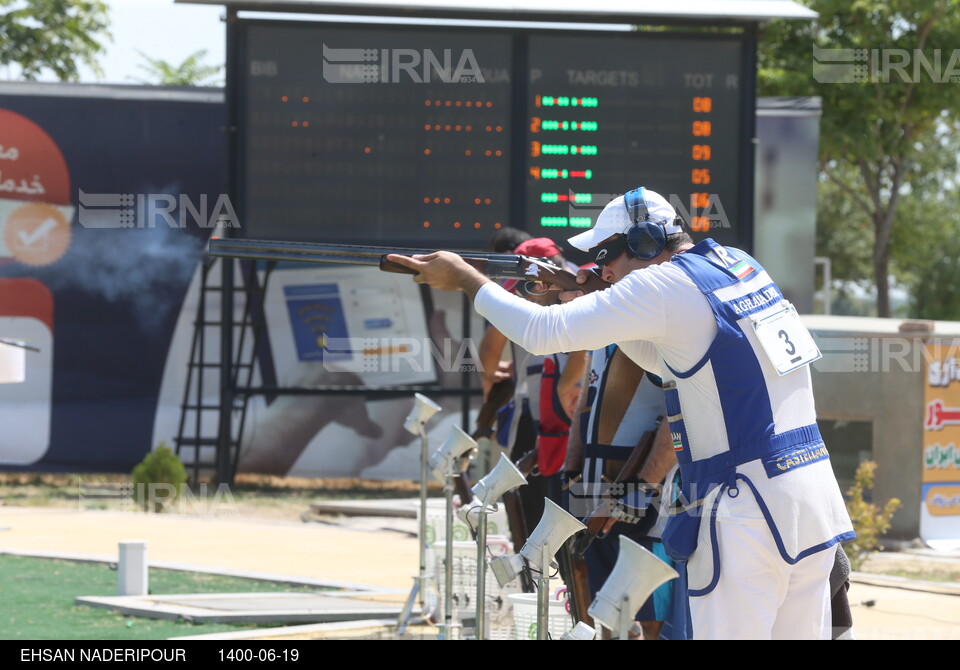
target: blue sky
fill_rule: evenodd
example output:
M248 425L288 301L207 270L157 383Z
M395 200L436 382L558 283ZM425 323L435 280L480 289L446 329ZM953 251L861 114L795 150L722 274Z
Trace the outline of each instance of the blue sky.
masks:
M98 79L91 70L81 67L81 83L109 83L132 84L147 76L141 66L146 63L138 51L150 57L178 65L195 52L204 49L208 52L202 63L209 65L223 65L225 61L225 27L220 18L226 13L222 5L199 5L177 4L172 0L104 0L110 7L110 31L114 39L106 44L107 53L100 56L98 60L104 76ZM625 26L602 26L590 25L594 29L623 30ZM287 14L278 16L289 20L308 18L298 14ZM355 17L349 20L376 22L376 18ZM547 24L540 24L549 27L570 27L572 24ZM392 19L392 21L420 23L414 19ZM328 17L327 20L342 21L344 17ZM48 73L42 80L53 81L53 76ZM437 20L436 23L458 23L450 20ZM266 17L278 17L274 14L260 14ZM466 22L482 24L486 22Z
M224 13L224 6L204 6L175 4L173 0L107 0L110 10L112 42L107 43L107 53L98 59L104 75L99 81L92 72L84 67L80 80L85 83L116 83L131 84L147 75L139 66L145 62L138 51L152 58L178 64L195 52L205 49L209 52L203 62L212 65L222 65L225 60L225 28L220 18Z

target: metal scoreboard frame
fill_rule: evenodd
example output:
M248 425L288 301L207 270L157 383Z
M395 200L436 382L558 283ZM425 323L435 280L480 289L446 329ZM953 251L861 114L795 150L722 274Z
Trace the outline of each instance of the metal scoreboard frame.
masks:
M698 237L708 236L749 251L753 246L753 214L756 24L740 23L736 32L624 31L503 26L382 24L242 18L228 14L228 63L226 93L228 121L228 186L242 226L235 233L243 237L481 250L497 229L507 225L561 242L591 225L607 200L637 185L646 185L670 198ZM439 57L465 37L493 45L484 54L502 59L491 69L508 74L508 83L402 81L404 72L393 72L395 82L330 81L326 68L343 54L361 58L343 68L347 77L367 72L363 51L376 53L371 64L389 79L391 62L382 55L401 43ZM629 86L582 85L539 87L533 73L573 77L568 64L549 72L542 64L563 56L568 46L596 63L584 76L621 77ZM386 130L394 146L378 146L356 128L325 128L332 118L349 123L351 100L368 112L379 104L382 124L404 123ZM480 91L496 89L495 110L444 109L449 123L439 122L433 104L492 104ZM615 62L602 71L611 48L635 56L633 63ZM542 121L582 124L568 133L533 126ZM282 75L292 69L282 50L299 55L301 70L285 81ZM732 91L717 76L705 90L694 85L718 74L736 80ZM281 52L268 59L256 52L272 39ZM498 164L499 169L470 172L484 162ZM336 141L340 154L323 152ZM338 177L355 172L353 183Z

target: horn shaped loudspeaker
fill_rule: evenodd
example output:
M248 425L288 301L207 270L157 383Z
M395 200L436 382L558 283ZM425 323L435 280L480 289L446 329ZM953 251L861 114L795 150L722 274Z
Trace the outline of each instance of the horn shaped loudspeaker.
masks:
M579 530L586 529L585 525L548 498L545 498L544 511L540 521L522 548L520 554L529 561L532 566L542 572L549 566L542 565L545 548L548 556L552 558L568 539Z
M429 465L435 478L442 482L447 476L460 472L459 461L472 451L477 448L477 444L470 436L457 426L453 427L445 442L430 456Z
M413 434L418 436L422 435L424 425L429 421L431 417L442 409L439 405L420 393L414 393L415 404L413 408L403 424L404 429Z
M501 454L499 461L492 471L475 484L472 489L473 494L478 498L485 507L494 503L505 492L527 483L525 477L505 454Z
M612 631L620 630L624 613L621 609L626 608L626 614L631 620L636 612L659 586L679 576L675 570L639 544L621 535L618 558L613 569L588 610L589 615Z
M504 586L517 577L523 566L523 558L527 560L533 569L543 573L547 568L555 565L552 558L573 534L585 528L584 524L549 499L544 498L544 511L540 521L523 546L518 555L500 557L491 562L491 567L500 585ZM545 551L550 566L543 565Z

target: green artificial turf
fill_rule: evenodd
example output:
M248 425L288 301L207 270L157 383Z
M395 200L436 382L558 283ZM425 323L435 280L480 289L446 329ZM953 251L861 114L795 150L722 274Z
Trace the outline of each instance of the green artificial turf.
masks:
M123 616L106 609L74 605L77 596L116 596L118 587L118 573L107 564L0 555L0 640L160 640L174 637L267 627L262 624L194 624L189 622L160 620ZM183 594L298 591L318 591L323 589L293 586L256 580L152 568L149 573L149 589L152 594Z

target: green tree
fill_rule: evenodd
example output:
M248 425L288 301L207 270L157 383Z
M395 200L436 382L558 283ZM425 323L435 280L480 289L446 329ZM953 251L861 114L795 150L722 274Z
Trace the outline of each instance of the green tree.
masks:
M109 22L107 5L102 0L0 0L0 65L7 66L15 65L20 68L22 77L27 80L34 80L47 68L61 81L76 81L79 77L79 65L84 64L91 68L98 76L102 74L95 57L105 51L103 42L111 38L107 30Z
M929 152L942 152L949 137L957 131L960 100L950 75L960 75L960 62L952 59L960 42L960 0L804 0L820 16L816 23L773 21L760 41L758 91L763 95L819 95L823 101L821 132L821 167L823 178L833 184L837 196L847 200L850 217L844 220L856 226L867 223L872 244L870 262L877 293L877 315L891 316L890 300L892 243L907 218L899 215L901 203L916 198L917 187L927 176L924 164ZM813 49L861 49L867 69L846 83L817 82ZM818 55L825 62L837 57L828 53Z
M148 73L149 79L140 81L140 83L173 86L193 86L216 85L221 81L209 81L221 72L224 66L205 65L200 62L207 56L207 50L201 50L189 55L180 65L175 65L163 60L151 58L140 52L141 57L147 61L147 65L139 65L140 68Z

